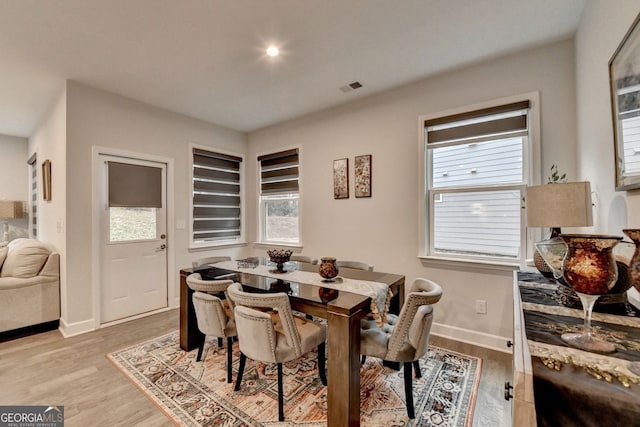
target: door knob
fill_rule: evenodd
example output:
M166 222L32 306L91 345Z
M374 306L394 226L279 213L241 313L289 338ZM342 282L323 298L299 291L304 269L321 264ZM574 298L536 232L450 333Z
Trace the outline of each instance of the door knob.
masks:
M164 244L163 244L155 251L164 251L162 250L166 249L166 245Z
M165 234L161 234L160 237L161 239L165 239L166 237L166 235Z

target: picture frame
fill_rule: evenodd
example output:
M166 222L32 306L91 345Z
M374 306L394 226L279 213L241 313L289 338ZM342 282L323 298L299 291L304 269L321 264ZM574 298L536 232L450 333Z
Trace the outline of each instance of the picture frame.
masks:
M51 201L52 197L51 178L51 164L50 160L45 160L42 164L42 168L43 190L42 192L43 196L43 200L47 201Z
M355 190L355 197L360 198L371 197L372 193L371 191L372 175L372 155L368 154L368 155L355 156L354 166L355 174L354 182Z
M334 199L349 199L349 171L348 158L344 158L342 159L337 159L333 161L333 179Z
M640 125L640 13L634 21L609 61L609 76L612 119L614 135L615 170L615 191L625 191L640 188L640 138L631 136L627 129Z

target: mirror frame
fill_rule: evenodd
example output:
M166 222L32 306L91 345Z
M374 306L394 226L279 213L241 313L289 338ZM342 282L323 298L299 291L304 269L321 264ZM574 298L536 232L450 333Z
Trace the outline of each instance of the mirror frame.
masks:
M635 51L640 51L640 13L636 18L617 48L609 62L609 76L612 119L614 135L615 163L615 191L623 191L640 188L640 172L628 173L625 169L625 158L624 143L622 133L622 120L620 116L620 111L622 96L618 96L618 91L631 85L621 73L631 68L638 67L637 72L632 75L632 85L640 85L640 59L633 61ZM640 103L640 91L638 91L637 100ZM636 155L640 155L640 150Z

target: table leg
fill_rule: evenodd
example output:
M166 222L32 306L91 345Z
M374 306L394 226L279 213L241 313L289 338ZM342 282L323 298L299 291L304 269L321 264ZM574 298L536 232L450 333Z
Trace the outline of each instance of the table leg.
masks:
M363 312L356 312L349 316L342 313L333 312L329 309L327 313L328 329L328 408L327 423L328 427L360 426L360 319Z
M180 347L186 351L190 351L198 347L203 335L199 330L197 326L197 321L193 304L192 297L194 291L190 289L186 283L186 278L181 276L180 283Z

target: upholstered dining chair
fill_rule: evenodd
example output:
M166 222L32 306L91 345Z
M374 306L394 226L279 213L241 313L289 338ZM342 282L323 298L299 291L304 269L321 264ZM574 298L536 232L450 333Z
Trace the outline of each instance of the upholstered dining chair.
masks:
M226 256L213 256L215 257L211 257L201 258L196 260L192 262L192 267L195 268L205 265L210 264L214 264L218 262L226 261L230 261L232 257Z
M313 265L317 265L318 263L318 259L307 256L301 255L291 255L290 260L293 261L301 262L306 263Z
M206 340L206 336L211 336L218 337L218 339L227 338L227 382L232 383L232 370L233 338L237 336L235 322L219 297L201 292L197 291L193 293L193 302L195 310L198 328L204 336L199 346L196 360L201 361L204 345Z
M343 261L339 260L335 262L339 269L340 268L342 267L363 270L368 271L372 271L374 270L374 266L368 263L359 261L341 260Z
M318 367L319 375L323 385L327 385L325 367L325 351L326 329L324 325L293 315L287 293L252 293L244 292L240 283L233 283L227 290L227 294L234 307L234 315L237 327L239 347L241 352L238 372L234 391L240 390L244 370L247 357L253 360L265 363L277 363L278 393L278 411L279 421L284 421L284 416L282 364L296 359L316 348L318 349ZM274 310L269 312L264 309Z
M231 280L203 280L200 273L193 273L186 277L187 286L194 291L201 292L216 296L223 301L222 303L227 313L228 317L232 317L233 308L229 306L225 293L227 287L234 282ZM224 335L218 335L218 346L222 348ZM204 336L201 344L204 344ZM199 362L200 358L200 354L197 359Z
M433 316L433 305L439 301L442 295L442 288L434 282L427 279L419 278L412 283L407 299L398 316L391 314L387 315L387 321L381 328L376 324L375 320L368 318L361 320L361 347L362 363L364 364L367 356L373 356L384 360L403 363L404 378L407 412L410 419L414 418L412 366L416 367L416 376L420 379L419 359L427 353L429 345L429 339Z

